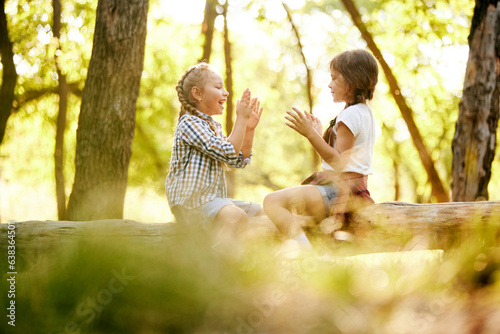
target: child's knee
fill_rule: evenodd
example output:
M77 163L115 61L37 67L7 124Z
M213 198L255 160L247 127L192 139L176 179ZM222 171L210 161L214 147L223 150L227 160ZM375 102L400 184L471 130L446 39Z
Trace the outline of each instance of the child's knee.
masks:
M233 205L227 205L220 210L215 219L220 223L224 224L234 224L238 225L247 223L248 217L246 212L238 207Z
M279 196L275 193L271 193L267 195L266 195L263 201L263 205L264 211L268 210L271 207L279 203Z

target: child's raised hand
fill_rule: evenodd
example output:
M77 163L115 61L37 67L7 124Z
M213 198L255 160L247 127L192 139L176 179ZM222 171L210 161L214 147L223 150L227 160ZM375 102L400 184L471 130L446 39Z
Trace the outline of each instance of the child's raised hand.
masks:
M247 129L252 130L256 128L259 123L263 108L260 108L260 101L256 98L255 97L256 102L255 106L249 119L247 123Z
M251 116L257 102L256 99L252 99L250 90L248 88L246 89L245 89L240 100L237 101L236 110L236 116L242 117L247 119Z
M311 114L310 114L313 120L313 127L316 132L321 135L323 130L322 124L320 120L320 119L315 116Z
M294 107L291 109L294 111L287 111L288 116L287 114L284 118L288 120L285 124L296 131L300 134L308 138L311 134L316 132L314 125L313 117L310 113L306 112L302 113L301 111Z

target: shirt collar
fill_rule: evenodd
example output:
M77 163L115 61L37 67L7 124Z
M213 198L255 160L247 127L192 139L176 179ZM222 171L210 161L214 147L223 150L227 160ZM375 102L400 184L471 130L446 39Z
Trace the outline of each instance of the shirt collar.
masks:
M211 116L199 111L200 110L195 110L196 114L196 116L197 116L209 122L214 122L214 120Z

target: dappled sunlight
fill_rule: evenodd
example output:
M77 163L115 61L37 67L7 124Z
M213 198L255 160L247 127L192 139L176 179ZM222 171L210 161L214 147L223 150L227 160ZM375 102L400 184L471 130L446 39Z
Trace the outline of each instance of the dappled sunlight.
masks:
M454 152L452 148L464 87L474 2L469 0L383 1L353 1L361 16L356 20L346 1L266 0L214 0L205 16L206 0L113 1L96 16L99 0L6 0L4 9L12 51L13 66L1 58L0 75L3 90L10 68L17 76L12 87L13 102L0 107L9 116L0 150L0 248L5 261L0 261L0 299L4 307L15 300L15 333L175 333L374 334L499 333L500 323L500 201L500 169L499 149L489 170L489 201L436 203L436 182L444 186L441 195L451 195ZM328 65L333 56L353 48L370 51L378 65L378 81L364 91L374 122L375 147L358 189L377 204L349 199L343 207L343 188L330 187L331 192L315 201L313 192L299 199L264 201L267 195L298 185L321 166L310 138L324 146L319 125L312 126L300 116L292 117L303 133L286 126L286 111L293 107L318 117L324 130L350 103L356 87L342 86L343 95L329 85L338 80ZM210 128L195 149L186 132L177 138L182 100L189 95L176 88L185 71L204 57L218 70L217 87L208 86L213 80L194 82L203 103L193 102L189 109L212 112L199 106L216 105L224 137L215 139ZM206 155L202 148L207 142L212 154L205 165L194 160L184 196L221 196L226 185L229 197L261 205L244 209L229 205L202 208L199 201L172 203L165 193L166 176L178 165L171 158L180 139L190 144L180 156ZM66 202L80 195L73 187L76 173L88 156L99 157L76 180L100 190L78 202L86 213L112 202L117 210L102 220L104 210L77 221L77 214L58 221L55 173ZM209 183L199 175L218 165L219 150L213 142L223 141L231 158L243 131L250 135L240 149L251 155L251 164L242 164L241 169L217 175L218 187L207 187L193 195L195 187ZM264 109L255 127L255 115L233 107L248 87ZM117 50L98 72L89 70L110 50ZM351 146L359 133L338 125ZM12 328L4 318L0 323L0 333L10 333ZM129 16L119 11L141 7L140 14ZM330 151L340 153L347 141L345 137ZM126 51L134 51L133 61L122 61ZM134 85L134 99L126 101L133 93L119 94ZM15 285L15 297L4 294ZM115 176L121 180L119 188L113 188ZM142 39L131 44L142 28ZM189 132L206 123L188 126ZM126 73L116 73L134 63ZM137 70L136 77L123 78ZM354 70L352 78L363 76ZM358 122L361 129L369 122Z
M309 147L283 124L283 113L293 106L308 111L304 65L299 55L300 50L289 23L282 19L284 10L280 0L263 2L236 1L230 3L228 21L233 49L234 96L238 96L248 86L260 99L265 110L261 128L257 130L253 153L255 162L238 181L236 193L244 193L258 203L267 192L292 185L312 172L313 165L303 162L311 156ZM410 5L390 2L378 9L374 3L363 16L399 81L410 105L414 107L416 121L436 162L436 167L445 184L450 182L451 144L468 49L467 36L473 4L459 1L447 5L428 2L431 14L415 16ZM167 172L173 130L179 112L174 87L184 68L198 61L203 43L200 26L203 19L204 1L171 1L151 2L145 63L137 112L137 125L144 134L135 135L132 159L129 170L129 186L156 189L162 186ZM341 50L366 46L358 30L354 27L348 14L339 6L324 2L286 1L298 28L306 60L312 74L313 113L320 118L324 127L345 105L333 103L328 87L328 60ZM399 166L400 200L424 202L430 200L430 186L407 129L389 91L385 77L381 73L372 106L379 128L383 123L395 131L393 135L384 130L379 132L373 160L375 173L369 180L372 196L377 202L394 200L395 190L393 159ZM36 153L37 159L26 162L26 169L4 161L1 162L8 180L31 185L26 170L35 170L43 176L42 182L52 182L53 134L57 101L50 101L44 98L28 103L10 117L7 136L1 146L9 147L9 159L16 161L33 154L35 144L29 137L44 141ZM13 27L14 38L23 31L33 31L33 38L17 38L14 58L19 75L17 95L53 84L58 77L48 60L54 43L44 44L52 33L49 29L51 18L49 14L33 12L36 6L51 12L50 3L17 1L6 2L6 13ZM63 6L62 21L64 25L58 59L68 81L83 86L91 51L96 2L80 1ZM79 104L71 100L68 116L65 169L70 188L74 171L74 150ZM211 62L222 70L224 62L222 32L220 24L215 27ZM494 190L500 179L493 172L490 188L490 199L495 200L500 194ZM395 142L399 146L391 148L392 152L405 152L404 159L388 154L385 144ZM147 213L146 220L163 220L163 213L156 216ZM39 114L43 121L34 123L33 116ZM402 34L409 38L393 43ZM254 181L249 186L249 180L262 180L266 185ZM33 135L15 136L26 132Z
M0 179L0 222L5 223L11 221L50 220L57 220L57 211L54 186L50 184L42 183L29 186L19 183ZM144 222L155 222L162 223L174 221L166 200L163 194L158 194L152 190L130 187L127 191L125 199L123 218Z
M131 187L127 189L124 207L124 213L123 215L125 219L130 219L143 222L155 222L162 223L174 221L174 218L169 208L164 194L159 194L153 190L136 187Z
M0 179L0 222L3 223L11 221L46 220L53 220L57 218L57 211L55 199L55 191L44 184L40 184L28 187L26 185L4 179Z

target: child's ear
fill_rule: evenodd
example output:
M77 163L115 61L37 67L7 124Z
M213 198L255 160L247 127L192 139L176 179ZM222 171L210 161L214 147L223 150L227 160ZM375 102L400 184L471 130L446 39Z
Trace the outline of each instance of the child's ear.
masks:
M197 102L201 101L202 96L201 95L201 91L198 86L193 86L191 90L191 93L193 97L196 101Z

